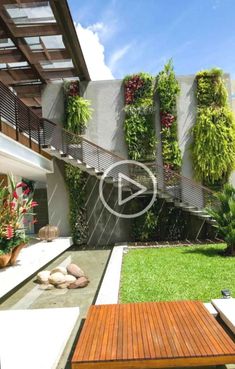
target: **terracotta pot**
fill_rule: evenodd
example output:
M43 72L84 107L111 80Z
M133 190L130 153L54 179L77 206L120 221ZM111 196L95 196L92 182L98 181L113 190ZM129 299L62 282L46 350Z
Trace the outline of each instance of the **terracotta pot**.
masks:
M23 243L17 246L13 249L12 250L11 257L9 263L9 265L13 265L15 264L19 254L21 250L21 249L25 247L25 243Z
M3 268L7 266L11 258L12 254L11 252L7 254L0 255L0 268Z

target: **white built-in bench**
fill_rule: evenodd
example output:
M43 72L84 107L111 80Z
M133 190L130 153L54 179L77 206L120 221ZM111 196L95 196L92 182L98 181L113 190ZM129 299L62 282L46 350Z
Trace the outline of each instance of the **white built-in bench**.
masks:
M235 300L234 298L230 298L228 299L216 299L212 300L212 303L215 308L219 313L220 317L235 335Z
M1 369L56 369L57 365L79 316L79 308L74 307L72 308L34 309L0 311L0 365Z

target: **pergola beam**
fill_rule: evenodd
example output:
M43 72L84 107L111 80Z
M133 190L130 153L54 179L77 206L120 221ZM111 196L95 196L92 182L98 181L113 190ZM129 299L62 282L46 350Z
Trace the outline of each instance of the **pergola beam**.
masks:
M67 50L63 49L65 50L61 50L49 51L50 50L33 52L30 57L32 65L33 64L38 64L39 62L53 60L53 61L60 60L69 59L70 55ZM0 50L0 63L11 63L25 61L23 54L17 49L11 49L1 50L1 47Z
M11 68L13 69L4 70L0 70L0 79L4 84L9 85L14 85L14 84L26 82L31 81L36 81L39 79L38 78L35 74L32 69L28 68L29 69L20 68L22 69L15 69Z
M32 63L31 58L31 51L29 47L23 39L15 37L14 33L12 31L11 25L9 25L5 15L4 10L2 5L0 5L0 18L1 16L0 22L1 28L11 35L11 38L14 43L18 49L22 54L24 58L28 63L31 67L34 74L43 82L45 82L45 80L43 74L41 73L40 66L38 68L37 65Z
M76 32L71 14L66 0L49 0L51 7L57 22L59 26L62 31L64 43L72 58L73 63L78 75L80 80L84 80L88 81L91 79L89 73L84 57L78 37Z
M8 86L13 86L19 97L25 100L29 106L38 106L41 102L40 98L42 86L52 80L58 80L77 77L81 80L89 81L90 77L70 12L68 5L67 0L0 0L0 41L6 39L10 39L11 43L0 42L0 63L6 66L0 70L0 80ZM48 1L51 9L47 17L41 19L37 13L37 7L41 6L45 3L48 7ZM24 15L20 12L11 17L11 9L30 8L34 8L34 12L33 17ZM43 36L55 36L58 35L62 36L63 43L57 47L57 42L48 43L44 41ZM31 37L37 37L35 42L25 40ZM66 62L72 60L73 66L68 68ZM53 65L56 61L61 63Z
M32 26L32 25L20 27L12 26L12 31L14 35L14 37L23 37L27 36L28 37L47 36L59 35L62 33L61 32L57 24L44 24L46 25L42 25Z
M27 84L25 85L18 85L14 86L14 90L16 91L18 97L21 98L32 98L39 97L41 96L42 84Z
M1 50L0 48L0 63L9 63L20 62L25 61L25 60L21 52L17 49L11 49Z

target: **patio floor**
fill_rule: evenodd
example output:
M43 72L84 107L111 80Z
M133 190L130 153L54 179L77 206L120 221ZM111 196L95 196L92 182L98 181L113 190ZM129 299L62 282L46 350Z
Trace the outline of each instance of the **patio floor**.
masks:
M80 307L80 315L78 320L75 325L69 340L68 341L58 366L58 369L69 368L69 355L80 325L83 318L85 318L87 310L93 302L109 257L110 251L109 249L97 250L86 250L80 251L77 249L71 249L64 253L44 269L50 270L59 265L66 265L72 262L78 264L85 272L90 279L90 283L86 288L70 290L66 289L63 290L55 289L47 291L43 291L39 289L39 285L35 283L35 277L31 278L28 282L4 301L0 299L0 312L2 310L31 309Z

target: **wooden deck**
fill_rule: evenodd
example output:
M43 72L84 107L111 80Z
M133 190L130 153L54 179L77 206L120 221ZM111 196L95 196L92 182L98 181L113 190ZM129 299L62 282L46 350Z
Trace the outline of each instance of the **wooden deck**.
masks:
M142 303L128 304L102 305L91 306L72 359L72 369L91 369L146 368L183 367L215 365L230 363L235 363L235 344L215 319L205 308L201 302L187 301L173 302Z

